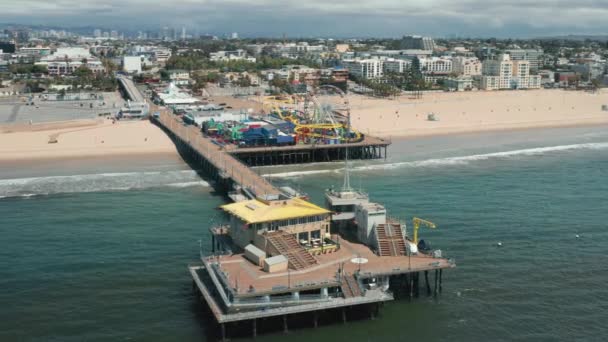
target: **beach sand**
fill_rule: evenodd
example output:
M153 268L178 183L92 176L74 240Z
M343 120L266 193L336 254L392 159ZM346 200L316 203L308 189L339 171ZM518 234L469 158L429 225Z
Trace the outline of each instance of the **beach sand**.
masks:
M558 90L532 90L527 91L462 92L458 93L437 92L424 94L421 99L414 99L406 95L393 99L379 99L350 94L351 116L353 127L364 133L384 137L408 137L548 127L583 126L603 125L608 124L608 111L602 111L602 105L608 104L608 91L593 93ZM148 121L126 121L113 123L109 120L97 120L93 122L71 122L48 124L42 130L25 127L20 130L12 126L0 130L0 160L6 161L116 156L166 154L177 156L176 147L164 132ZM434 113L439 121L427 121L428 113ZM49 143L52 137L57 137L57 143Z
M512 91L448 92L426 93L419 100L406 95L393 99L379 99L356 95L349 95L352 126L364 133L385 137L404 137L447 134L549 127L582 126L608 123L608 111L602 111L602 105L608 104L608 91L593 93L577 91L551 90L531 90L527 91ZM429 121L426 116L430 113L434 113L439 121Z
M74 127L70 122L66 122L64 128L55 127L49 130L35 131L20 131L8 133L0 133L0 161L66 158L161 154L178 154L175 145L161 129L147 121L119 121L114 124L109 120L102 120L97 125L78 127ZM48 143L53 138L57 138L57 143Z

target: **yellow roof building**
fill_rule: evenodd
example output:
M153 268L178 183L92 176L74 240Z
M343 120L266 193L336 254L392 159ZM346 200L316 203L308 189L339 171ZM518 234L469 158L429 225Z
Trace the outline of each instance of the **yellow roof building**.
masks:
M221 206L223 210L239 218L248 224L277 221L318 215L329 214L329 211L314 204L298 198L293 198L288 200L268 201L269 202L256 199L229 204Z

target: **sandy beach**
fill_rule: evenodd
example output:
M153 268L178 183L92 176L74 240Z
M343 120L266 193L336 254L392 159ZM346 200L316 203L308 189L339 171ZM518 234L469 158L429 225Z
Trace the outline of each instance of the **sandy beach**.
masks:
M103 120L94 125L86 125L79 127L67 122L63 128L55 127L49 130L19 131L7 133L0 133L0 160L8 161L59 158L96 157L134 155L159 154L177 154L176 147L166 134L156 126L147 121L126 121L113 123L109 120ZM48 143L53 138L57 138L57 143Z
M363 133L386 137L406 137L432 135L550 127L580 126L602 124L608 124L608 111L602 111L602 105L608 104L608 91L593 93L577 91L551 90L528 90L530 91L452 92L425 93L419 100L406 95L393 99L379 99L356 95L349 95L352 125ZM426 116L430 113L434 113L438 121L429 121Z
M608 111L602 111L602 105L608 104L608 91L594 93L557 90L536 90L532 91L510 91L450 93L442 92L425 94L418 100L405 95L394 99L379 99L350 94L352 126L364 133L384 137L408 137L551 127L608 125ZM161 153L177 155L176 147L163 131L148 121L117 122L113 125L110 120L85 121L69 121L61 123L48 123L43 126L9 129L5 126L0 131L0 160L28 160L157 154ZM434 112L438 121L429 121L426 116ZM55 137L58 143L48 143Z

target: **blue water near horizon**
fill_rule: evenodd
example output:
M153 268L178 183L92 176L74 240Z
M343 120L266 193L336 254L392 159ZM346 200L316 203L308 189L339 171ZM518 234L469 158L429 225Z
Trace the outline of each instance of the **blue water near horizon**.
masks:
M413 302L397 301L384 306L378 319L292 331L286 337L293 341L329 341L344 338L354 341L402 341L408 339L435 341L604 341L608 333L608 255L608 136L605 129L546 130L533 135L528 132L415 139L394 142L389 160L377 162L353 162L351 184L367 191L373 200L385 204L391 215L409 219L414 216L432 219L439 229L421 231L421 235L457 262L457 268L444 272L443 292L437 300L421 297ZM209 249L207 228L211 222L222 220L216 208L225 201L193 172L177 164L170 167L95 171L97 167L57 171L51 178L34 174L21 178L0 174L0 286L0 341L202 341L210 336L203 309L191 292L191 283L186 265L197 260L200 238L204 251ZM305 190L316 203L321 203L324 189L342 184L341 164L259 169L273 181ZM286 335L272 334L257 338L269 341L284 341Z

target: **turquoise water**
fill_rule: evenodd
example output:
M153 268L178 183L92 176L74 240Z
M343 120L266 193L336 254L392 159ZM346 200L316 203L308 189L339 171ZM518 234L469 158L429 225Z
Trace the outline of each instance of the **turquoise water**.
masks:
M443 294L436 300L423 297L411 303L403 301L386 304L379 319L293 331L287 337L293 341L332 341L345 337L352 341L399 341L410 339L433 341L603 341L608 335L608 203L608 132L603 128L462 136L408 140L393 143L390 160L379 162L355 162L351 183L368 191L374 200L384 203L392 215L410 219L414 215L434 220L439 229L422 231L422 236L457 261L458 268L445 272ZM197 260L200 238L208 250L208 224L221 219L216 207L224 202L204 181L177 160L165 159L151 162L105 163L76 164L68 169L61 165L47 165L39 174L21 165L0 169L0 281L0 341L202 341L209 336L203 309L191 293L187 264ZM303 189L319 204L325 188L343 183L339 164L287 168L264 168L261 173L272 174L271 180ZM271 341L285 341L283 334L270 334L259 339Z

